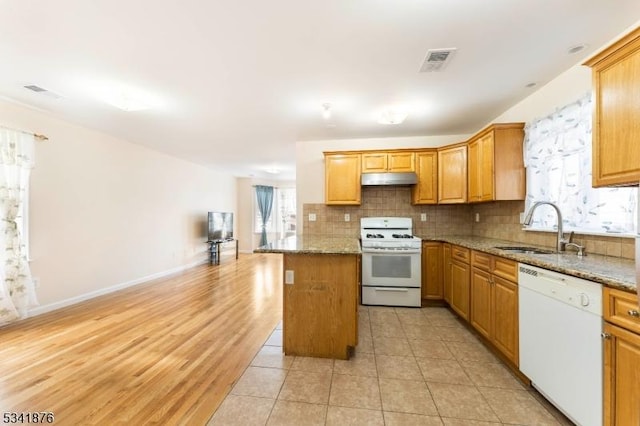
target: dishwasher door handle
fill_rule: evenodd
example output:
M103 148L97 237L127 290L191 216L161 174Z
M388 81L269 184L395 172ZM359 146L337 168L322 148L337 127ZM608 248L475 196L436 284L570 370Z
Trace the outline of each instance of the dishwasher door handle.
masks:
M407 292L410 291L406 288L397 288L379 287L374 287L375 291L397 292Z
M542 273L538 273L539 278L541 278L554 282L565 285L567 280L563 277L559 277Z

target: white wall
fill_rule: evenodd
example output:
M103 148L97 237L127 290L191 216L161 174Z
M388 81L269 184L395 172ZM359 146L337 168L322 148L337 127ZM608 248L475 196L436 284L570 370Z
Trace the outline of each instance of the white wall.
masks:
M529 122L535 119L544 117L564 106L577 100L592 90L592 78L591 67L580 65L596 53L605 49L610 45L640 25L640 21L638 21L592 53L586 56L576 58L576 65L564 72L520 102L510 108L488 123L501 122L516 122L520 121Z
M33 311L38 313L95 295L171 272L206 260L206 215L209 210L236 211L235 178L116 138L53 118L43 113L0 101L0 125L46 134L50 140L36 143L36 166L32 173L30 201L30 247L32 274L39 280L38 297L42 306Z
M323 151L369 150L376 149L411 148L424 148L437 147L466 140L470 135L444 135L442 136L400 137L390 138L349 139L339 140L301 141L296 143L296 185L297 225L298 232L302 234L302 205L309 203L324 203L324 160Z
M560 108L577 100L592 90L591 69L585 66L579 65L575 65L538 90L491 121L486 124L501 122L530 122L538 118L544 117L552 113L558 108Z

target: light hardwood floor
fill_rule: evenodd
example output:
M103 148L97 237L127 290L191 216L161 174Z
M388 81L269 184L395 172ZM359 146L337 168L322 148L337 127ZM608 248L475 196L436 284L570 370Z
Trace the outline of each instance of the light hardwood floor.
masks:
M277 324L282 314L282 257L275 254L241 254L238 261L224 259L220 266L202 265L175 276L140 285L20 322L0 329L0 406L3 412L49 411L54 413L56 425L96 424L183 424L194 425L205 424Z

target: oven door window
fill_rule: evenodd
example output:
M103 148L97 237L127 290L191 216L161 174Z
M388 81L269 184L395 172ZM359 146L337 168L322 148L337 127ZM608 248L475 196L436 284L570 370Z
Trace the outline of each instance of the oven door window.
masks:
M363 253L362 260L362 286L369 286L413 287L417 288L421 286L421 253L402 254L398 253L390 254L381 254Z
M411 256L373 256L372 263L372 269L371 273L372 277L381 278L400 278L409 279L412 277Z

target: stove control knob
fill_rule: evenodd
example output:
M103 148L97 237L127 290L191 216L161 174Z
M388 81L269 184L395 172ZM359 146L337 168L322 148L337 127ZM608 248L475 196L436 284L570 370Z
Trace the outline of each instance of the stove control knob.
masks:
M587 294L583 293L580 293L579 295L579 299L581 306L585 307L589 306L590 302L590 300Z

